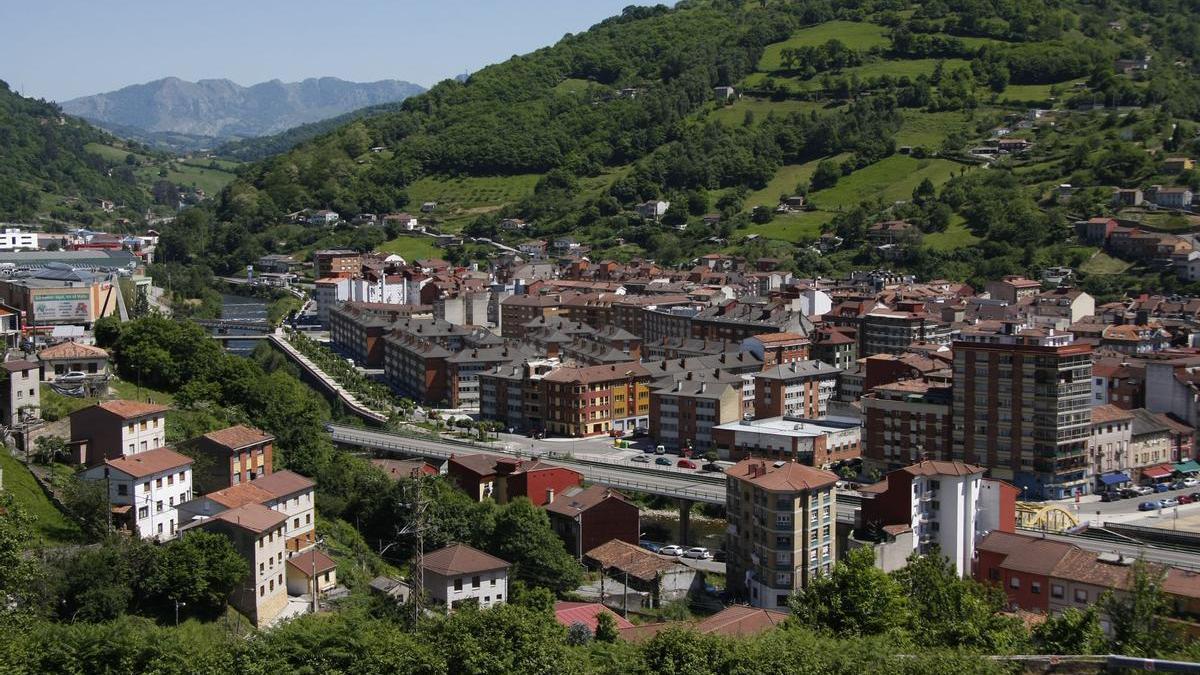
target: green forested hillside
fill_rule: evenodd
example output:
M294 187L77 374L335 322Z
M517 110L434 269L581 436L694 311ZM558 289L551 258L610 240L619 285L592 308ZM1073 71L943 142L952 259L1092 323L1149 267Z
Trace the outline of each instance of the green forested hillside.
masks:
M684 2L675 7L632 8L558 44L480 70L464 82L448 81L384 114L352 122L252 167L226 189L207 223L175 234L173 244L181 260L204 260L220 270L244 264L243 257L313 242L371 246L391 235L378 231L316 235L280 224L284 214L303 208L331 208L345 215L410 208L417 202L438 201L433 217L443 229L510 240L516 235L496 229L502 217L520 217L534 224L523 236L544 237L569 232L593 246L593 256L647 256L674 263L715 248L782 255L807 274L882 263L931 275L973 279L1060 263L1081 263L1093 253L1073 242L1069 222L1105 210L1105 186L1193 182L1193 175L1159 176L1156 154L1193 151L1200 90L1194 57L1200 49L1200 20L1187 2L1088 4L1071 0L943 1L803 0L788 2ZM888 218L907 218L926 236L886 262L863 239L867 225ZM969 154L1001 129L1034 144L1028 150L986 162ZM643 222L631 207L654 197L672 202L661 223ZM805 246L823 232L835 232L845 240L841 250L818 257ZM811 207L801 213L773 213L781 194L808 194ZM1069 201L1052 199L1049 190L1063 181L1095 189ZM1017 124L1035 107L1059 111L1042 122ZM735 86L737 95L716 101L715 86ZM210 243L230 241L236 232L239 254Z
M143 210L149 201L132 169L120 163L107 160L85 149L86 144L107 142L108 135L83 122L64 116L59 108L52 103L24 98L11 91L6 82L0 81L0 219L18 220L31 218L35 213L57 207L65 209L77 204L85 206L100 198Z

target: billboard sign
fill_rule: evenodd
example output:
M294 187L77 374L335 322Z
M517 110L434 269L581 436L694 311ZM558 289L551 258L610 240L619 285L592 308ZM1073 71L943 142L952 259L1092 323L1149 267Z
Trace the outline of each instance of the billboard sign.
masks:
M86 291L62 292L36 295L33 299L33 313L35 322L39 324L52 323L83 323L88 321L90 316L90 293Z

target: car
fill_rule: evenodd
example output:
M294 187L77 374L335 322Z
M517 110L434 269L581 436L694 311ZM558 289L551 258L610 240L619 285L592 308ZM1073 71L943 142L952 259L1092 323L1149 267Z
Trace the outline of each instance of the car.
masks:
M682 459L677 462L676 466L679 468L692 469L696 469L697 465L689 459Z
M675 545L668 545L663 547L658 551L661 555L674 556L681 556L684 554L684 550L681 546Z
M1159 501L1162 508L1168 508L1177 506L1181 503L1177 499L1173 498L1165 498Z
M666 449L664 445L657 445L654 450L655 455L666 455Z
M1192 477L1188 477L1181 480L1182 484L1186 487L1195 487L1200 485L1200 479Z
M683 553L683 557L687 558L703 560L712 559L712 554L706 547L692 547Z
M713 560L716 562L725 562L727 559L727 553L723 550L719 549L713 553Z
M1138 511L1151 511L1160 508L1160 503L1157 501L1144 501L1138 504Z
M1180 505L1193 503L1195 501L1190 495L1186 494L1182 494L1177 497L1177 500Z
M1161 493L1166 492L1170 489L1168 485L1164 483L1155 484L1153 488L1156 493Z
M614 429L609 431L609 435L614 438L620 438L625 435L625 431L619 430Z
M85 373L78 371L71 371L55 377L55 382L67 384L84 382L89 377Z
M655 553L659 553L663 547L661 544L647 540L641 540L639 543L640 546L645 549Z
M647 427L638 427L634 429L632 436L637 437L644 437L648 435L649 431Z
M1144 495L1153 494L1155 491L1153 487L1144 485L1140 485L1133 488L1137 495Z
M723 473L725 469L719 465L715 463L709 463L703 465L701 469L708 472Z
M1122 493L1115 491L1108 491L1100 494L1100 502L1108 502L1119 501L1122 497Z
M637 455L633 457L632 456L631 461L637 463L650 463L650 459L644 455Z
M671 466L671 460L665 457L656 457L655 464L658 465L667 466Z
M643 449L644 454L645 453L650 454L654 454L656 449L652 446L648 446Z
M1193 502L1200 502L1200 492L1194 492L1189 495L1192 498Z
M1173 482L1169 484L1169 490L1179 490L1183 489L1187 487L1182 480L1178 480Z
M1134 498L1140 495L1140 494L1136 489L1132 488L1121 488L1120 493L1121 497L1127 499Z

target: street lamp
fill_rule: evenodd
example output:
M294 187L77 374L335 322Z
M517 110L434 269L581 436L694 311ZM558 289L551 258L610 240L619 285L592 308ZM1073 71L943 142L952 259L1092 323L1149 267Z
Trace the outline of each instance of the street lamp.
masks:
M319 611L318 588L318 584L316 574L316 556L319 545L324 543L323 538L315 540L312 552L311 562L312 598L313 605L312 610L315 615Z
M175 626L178 627L179 623L179 607L186 607L186 602L182 602L177 599L174 599L175 619Z

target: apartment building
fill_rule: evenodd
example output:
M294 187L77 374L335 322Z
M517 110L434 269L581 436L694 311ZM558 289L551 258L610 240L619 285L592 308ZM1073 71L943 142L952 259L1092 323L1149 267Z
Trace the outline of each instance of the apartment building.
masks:
M813 332L810 356L814 360L827 363L844 371L852 368L858 357L858 340L845 330L832 327L822 327Z
M12 427L26 420L41 418L39 364L33 361L21 360L4 361L2 365L7 379L0 388L0 423Z
M808 337L794 333L782 332L753 336L742 341L742 349L763 360L767 367L787 364L798 361L808 360L810 348L812 343Z
M283 518L279 532L281 547L287 557L308 549L315 545L315 483L307 477L286 470L268 474L252 482L244 483L213 492L184 503L179 509L179 517L189 524L213 518L246 505L255 504L279 513Z
M117 528L127 530L146 540L164 541L175 537L180 521L177 508L192 497L192 459L165 447L160 447L128 456L105 460L103 464L89 468L81 474L84 480L105 480L113 522Z
M727 577L729 590L753 606L788 611L788 598L795 590L805 587L818 575L828 573L836 560L836 475L795 462L746 459L727 470Z
M554 500L555 495L583 484L583 476L576 471L538 460L523 460L505 456L478 453L451 456L447 463L447 475L456 487L477 501L491 499L500 504L504 504L518 497L526 497L537 506L544 506Z
M507 297L500 303L501 335L506 338L525 338L526 325L537 319L555 317L565 313L563 306L563 296L559 294L538 295L524 294Z
M667 386L657 387L650 392L649 433L657 442L670 449L693 448L698 452L703 452L715 445L714 429L719 425L741 419L743 412L743 382L739 375L727 375L711 379L694 379L690 373L683 378L671 381Z
M273 471L273 446L275 437L258 429L244 425L235 425L230 427L205 434L186 443L195 456L206 458L196 470L195 485L201 494L255 480Z
M976 540L986 532L998 529L1009 532L1015 531L1015 505L1018 489L1010 484L983 478L986 469L958 461L941 461L925 460L888 473L885 480L862 488L862 521L866 526L907 526L914 534L909 540L911 548L903 557L915 552L925 556L936 548L953 565L960 577L971 574Z
M794 361L787 364L765 369L754 374L755 390L755 417L770 417L793 416L816 418L826 415L828 402L834 397L840 369L818 361Z
M858 326L860 345L859 356L869 356L877 354L898 354L908 349L914 343L947 344L951 341L952 331L951 326L936 319L915 304L910 308L893 310L885 308L876 308L862 317Z
M945 384L937 384L922 380L904 380L876 387L860 399L865 422L862 453L865 469L888 472L928 458L946 460L951 457L953 440L952 387Z
M210 518L200 520L189 526L224 535L247 564L248 574L239 586L230 594L230 603L249 618L254 625L260 628L268 626L287 607L286 567L284 527L287 518L285 514L256 503L248 503L223 511Z
M316 279L321 279L353 276L362 270L363 256L355 251L338 249L319 250L313 253L313 258Z
M742 419L726 422L713 429L714 442L722 459L737 461L748 458L760 458L791 461L826 469L837 462L859 458L861 449L861 426L857 420L846 418L830 418L812 419L800 417L775 417L759 419Z
M1130 445L1134 413L1111 404L1103 404L1092 407L1091 431L1089 439L1088 453L1092 466L1092 472L1096 480L1095 491L1101 491L1109 486L1123 484L1130 480L1127 472L1131 464Z
M477 409L480 405L480 388L479 375L502 365L535 357L532 351L506 345L496 346L475 347L463 349L445 359L447 375L450 381L449 400L451 407Z
M131 455L161 447L165 442L165 414L169 407L157 404L117 399L99 403L70 413L71 446L74 463L95 466L107 460Z
M1003 301L1010 305L1017 304L1019 301L1037 296L1041 290L1040 282L1017 275L1010 275L997 280L990 281L985 284L985 290L991 298Z
M554 497L545 507L553 530L563 540L568 552L579 560L585 553L612 540L617 540L636 545L640 539L640 508L619 492L602 485L593 485L585 488L580 486L569 487Z
M514 430L545 430L545 401L541 379L545 374L558 367L559 361L548 359L532 359L519 364L502 365L478 374L480 393L480 418L500 421L507 427Z
M1024 498L1058 499L1092 491L1092 473L1087 451L1091 430L1091 345L1074 341L1071 334L1048 329L1032 329L1013 321L990 326L979 325L962 331L961 339L954 343L953 459L986 467L992 477L1010 481L1022 489Z
M580 367L561 366L541 376L546 432L565 436L588 436L605 434L613 430L623 431L648 426L650 409L649 372L639 361L620 364Z

